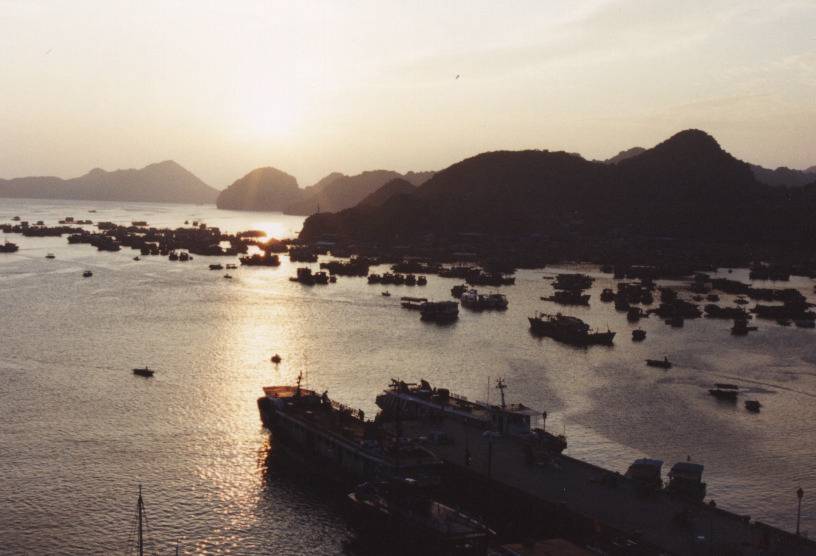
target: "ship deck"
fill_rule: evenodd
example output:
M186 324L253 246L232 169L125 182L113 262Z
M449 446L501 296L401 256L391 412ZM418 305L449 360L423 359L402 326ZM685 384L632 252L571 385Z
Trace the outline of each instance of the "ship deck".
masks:
M510 437L485 437L480 430L446 419L433 422L426 420L402 421L403 437L431 437L431 432L443 432L452 442L439 444L428 444L427 448L456 471L474 474L487 481L488 473L489 443L492 442L491 482L561 508L632 536L672 554L698 554L723 553L750 556L765 554L816 555L816 544L721 509L671 496L663 490L644 495L633 483L610 471L564 455L548 454L545 459L530 463L521 444ZM471 458L469 467L464 465L466 445ZM684 523L678 522L678 516L688 515ZM609 477L616 477L615 485L610 484Z

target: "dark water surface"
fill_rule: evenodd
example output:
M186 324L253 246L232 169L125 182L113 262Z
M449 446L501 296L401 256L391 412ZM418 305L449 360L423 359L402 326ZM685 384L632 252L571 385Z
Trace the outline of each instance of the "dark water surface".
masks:
M636 456L664 459L667 467L688 457L705 464L709 495L722 507L789 529L795 528L796 487L804 487L803 530L816 526L816 332L758 321L759 331L741 339L729 335L729 321L699 319L672 330L655 317L640 322L649 335L643 344L632 344L625 316L597 299L602 288L615 286L610 276L596 273L590 308L566 309L594 325L618 331L614 348L574 349L529 335L526 318L536 310L557 309L538 298L551 290L542 276L559 270L519 271L516 286L501 289L511 301L508 312L475 314L463 309L456 324L444 328L420 322L417 314L399 309L400 294L446 299L456 281L432 276L424 289L392 286L390 299L362 278L340 278L337 284L307 288L287 280L296 271L285 256L279 268L240 268L230 282L206 267L216 259L201 257L184 264L153 256L133 261L136 252L100 253L88 245L69 246L64 238L26 238L10 235L21 251L0 256L0 553L75 554L126 552L133 526L137 486L143 484L153 549L172 555L177 538L184 553L340 554L351 535L338 505L315 485L270 462L270 440L260 426L255 401L264 385L291 382L302 369L310 386L375 415L374 397L394 376L413 381L422 377L472 398L485 399L489 377L505 377L508 398L549 412L548 427L568 434L569 454L623 472ZM66 216L124 223L143 219L156 226L177 226L196 218L231 231L261 227L278 237L296 234L303 219L271 213L239 213L198 206L1 199L0 223L15 215L52 224ZM715 381L737 382L765 405L760 415L714 400L706 390ZM644 366L643 359L667 355L677 364L668 372ZM797 286L814 301L812 280L797 278L778 287ZM132 375L131 368L147 364L158 371L150 381ZM268 362L274 352L285 358L278 368ZM747 281L746 271L735 271L730 277ZM84 269L93 270L93 278L81 278Z

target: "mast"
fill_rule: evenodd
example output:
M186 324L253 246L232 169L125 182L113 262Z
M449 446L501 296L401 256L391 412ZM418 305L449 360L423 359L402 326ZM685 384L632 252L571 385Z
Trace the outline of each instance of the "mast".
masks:
M501 405L502 409L506 408L504 390L507 386L502 378L498 378L500 379L497 379L496 388L499 389L501 397Z
M139 556L144 556L143 531L143 513L144 505L143 507L142 488L139 484L139 493L137 505L138 519L138 548Z

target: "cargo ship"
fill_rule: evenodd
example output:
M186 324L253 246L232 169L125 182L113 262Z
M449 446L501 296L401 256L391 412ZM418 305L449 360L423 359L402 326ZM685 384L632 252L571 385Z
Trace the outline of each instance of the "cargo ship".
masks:
M499 378L495 387L500 390L500 404L468 400L466 397L454 394L445 388L433 388L426 380L421 380L419 384L404 382L400 380L392 380L391 385L376 398L376 404L381 410L377 420L391 421L430 418L450 418L479 429L526 440L537 446L561 453L567 446L566 437L545 432L546 412L539 412L521 404L506 404L504 397L505 382Z
M350 408L329 399L327 392L320 394L301 386L303 375L299 375L295 386L288 385L263 387L264 395L258 401L261 421L273 434L276 440L330 478L341 482L405 476L433 475L439 467L439 460L426 449L416 444L384 435L372 421L366 421L363 411Z

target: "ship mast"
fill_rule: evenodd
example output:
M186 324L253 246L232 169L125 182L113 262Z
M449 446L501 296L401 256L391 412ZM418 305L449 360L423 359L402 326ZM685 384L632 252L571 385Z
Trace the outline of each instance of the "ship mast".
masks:
M507 387L507 386L502 378L497 378L496 388L500 390L501 400L501 405L502 409L506 408L504 391Z

